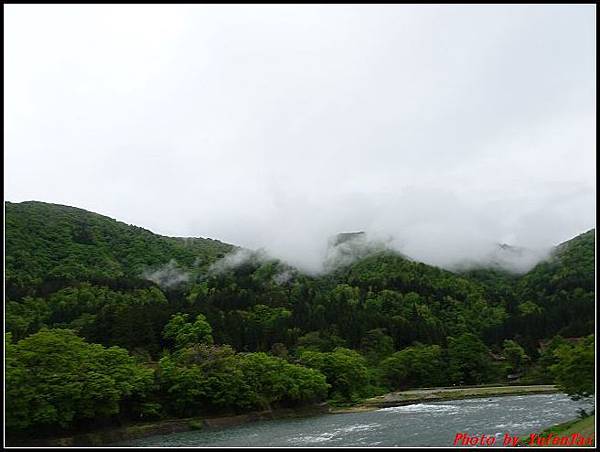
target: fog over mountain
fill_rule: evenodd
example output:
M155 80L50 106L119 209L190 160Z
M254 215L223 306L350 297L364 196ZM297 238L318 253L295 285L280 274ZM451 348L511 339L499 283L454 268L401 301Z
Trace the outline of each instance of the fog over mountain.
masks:
M153 271L147 270L140 275L144 278L154 282L163 288L167 288L179 285L180 284L189 280L189 274L178 268L177 263L174 259L168 262L168 263Z
M493 262L521 271L543 257L551 247L595 226L596 25L594 5L341 5L103 5L53 6L5 5L5 197L10 201L38 200L80 207L172 236L211 237L272 255L310 272L324 271L333 260L362 253L365 246L390 247L411 258L453 269L467 262ZM358 247L333 256L330 239L340 232L366 232ZM172 267L155 270L154 278L171 280ZM526 250L512 253L500 243Z

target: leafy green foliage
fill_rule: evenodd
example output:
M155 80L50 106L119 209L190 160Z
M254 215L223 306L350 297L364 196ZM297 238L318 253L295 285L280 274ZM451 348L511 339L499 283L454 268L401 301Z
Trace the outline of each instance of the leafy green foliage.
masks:
M165 237L154 234L147 230L126 224L98 214L71 207L31 201L19 203L5 202L6 218L6 279L7 293L14 297L46 291L52 283L65 286L60 282L111 280L122 278L139 279L145 270L157 268L173 259L187 269L205 268L218 258L230 251L233 247L215 240Z
M325 376L316 370L297 365L291 364L282 359L276 358L263 353L248 353L240 356L240 366L244 377L245 383L249 386L252 406L263 408L269 408L275 403L298 404L323 400L326 396L328 387Z
M48 325L51 314L51 310L47 301L42 298L25 297L21 302L7 301L5 305L5 310L6 316L5 320L6 330L11 332L15 339L20 339L36 332Z
M506 360L507 360L508 368L507 370L512 373L518 373L524 370L525 366L529 363L530 359L523 348L516 341L512 340L505 340L503 344L503 354Z
M405 389L415 387L425 387L443 384L447 379L445 372L445 363L442 354L442 350L440 346L436 345L431 345L415 344L416 345L404 349L383 360L380 365L382 369L389 386L394 389Z
M6 339L6 401L7 429L26 430L33 427L40 428L57 426L67 428L87 419L106 418L119 413L121 402L127 398L141 397L152 383L152 372L136 364L125 350L117 347L105 348L97 344L89 344L69 330L44 330L12 344L10 334Z
M379 328L367 332L361 342L361 351L371 363L377 363L394 352L394 340L388 335L387 335L383 329Z
M18 340L38 331L41 327L73 329L89 341L101 343L108 346L117 345L132 350L145 350L151 353L157 353L160 349L159 339L164 325L168 318L170 309L166 298L159 288L154 287L123 292L118 292L105 287L92 286L86 282L74 287L69 287L58 291L45 298L26 298L20 302L8 301L6 305L7 329Z
M552 365L558 363L558 358L555 353L559 347L568 343L561 336L557 335L551 339L540 344L539 357L536 361L531 364L529 371L525 377L521 378L521 382L525 384L555 384L554 377L550 369Z
M196 344L183 349L172 355L167 355L159 361L158 377L163 393L167 395L164 404L170 412L183 416L189 416L200 413L212 411L221 411L239 404L248 406L249 402L245 397L247 389L244 385L242 372L237 365L235 354L234 350L227 346L212 346Z
M316 402L328 398L335 403L349 403L385 390L423 386L506 381L507 373L524 373L523 381L551 383L554 375L561 386L575 395L590 392L585 379L590 371L588 351L578 350L580 361L568 361L564 345L594 331L594 230L586 233L558 247L552 257L522 276L495 269L477 269L455 273L413 261L397 253L379 250L324 275L307 275L261 253L246 251L218 260L234 248L218 241L164 237L81 209L35 202L16 204L6 203L6 328L11 338L7 346L7 393L14 413L8 431L42 432L44 428L79 427L101 419L107 422L117 414L124 419L151 419L166 415L182 416L243 411ZM66 344L57 360L64 369L40 358L39 364L27 358L23 344ZM86 367L89 360L114 361L115 368L130 368L144 383L131 390L110 369ZM52 377L46 387L29 373L64 375L65 389L58 388ZM79 390L86 387L98 401L93 409ZM60 414L47 407L50 402L62 406ZM542 339L556 337L544 347ZM570 368L576 377L568 382ZM66 390L63 398L54 395Z
M198 314L193 322L188 321L189 314L176 313L169 321L165 327L163 334L164 338L172 341L177 349L195 343L213 344L212 329L204 315Z
M509 326L523 335L537 340L559 334L565 337L579 337L594 332L595 284L595 230L591 230L557 247L549 260L540 263L520 280L516 289L516 296L521 302L519 315L514 318Z
M329 331L312 331L300 337L297 342L298 346L298 350L320 351L325 352L333 351L335 349L339 347L343 347L347 344L344 340L335 334Z
M182 349L175 353L161 358L159 365L159 381L168 398L165 404L176 415L190 415L209 412L227 412L240 410L269 408L273 405L293 405L323 400L327 393L327 386L324 376L315 370L288 363L284 360L261 353L236 354L230 346L214 346L197 344Z
M346 348L337 348L332 352L324 352L302 351L299 356L300 363L304 365L318 370L326 376L327 382L330 386L330 397L335 400L340 401L349 401L356 400L367 395L368 387L370 383L367 362L365 358L357 352Z
M565 343L561 345L555 350L554 355L558 358L558 362L550 367L551 372L554 374L556 382L559 388L576 400L583 398L592 396L595 392L594 369L594 335L591 335L574 344L569 344Z
M485 381L492 371L492 363L489 350L483 342L476 336L470 333L465 333L455 338L451 336L448 340L448 369L450 381L454 383L471 385L474 384L479 384Z

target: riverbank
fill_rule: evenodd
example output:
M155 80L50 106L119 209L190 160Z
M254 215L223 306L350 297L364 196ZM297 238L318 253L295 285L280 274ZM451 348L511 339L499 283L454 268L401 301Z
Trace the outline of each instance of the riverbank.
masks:
M359 404L349 407L331 408L330 413L355 413L376 410L382 408L406 405L427 402L456 400L472 398L542 394L547 394L560 392L555 385L529 385L515 386L484 386L462 387L428 388L394 392L371 398L366 400Z
M582 419L576 419L547 428L537 435L540 437L560 438L576 436L576 438L582 439L594 438L594 441L592 445L595 445L595 414ZM538 445L529 445L530 437L524 437L521 440L521 445L535 447ZM548 447L564 447L564 445L558 444L553 444L551 441L543 446ZM584 447L590 447L588 443L581 445ZM571 446L577 446L576 443Z
M251 423L224 429L186 432L175 434L160 435L118 443L124 446L139 447L167 447L171 448L190 447L322 447L427 447L452 446L458 432L480 432L493 435L497 433L523 436L571 418L586 405L572 400L565 393L466 399L443 402L416 404L361 413L322 415L308 417L301 419L288 419Z
M79 447L100 446L157 435L161 435L184 432L194 430L206 430L230 427L263 420L305 417L329 413L329 406L324 403L317 405L299 408L285 408L251 412L239 415L212 417L196 417L172 419L143 423L138 423L120 427L113 427L91 432L54 438L44 438L28 440L22 439L7 439L8 446L57 447Z
M381 408L436 401L443 401L473 398L557 393L558 389L553 385L531 385L527 386L484 386L462 387L426 388L389 393L384 395L368 399L356 405L348 407L331 407L325 403L307 407L269 410L231 416L207 417L195 417L180 419L170 419L152 422L131 424L126 426L108 428L92 432L47 439L8 441L11 446L69 447L80 446L99 446L152 436L189 431L230 427L263 420L313 416L320 414L356 413L376 410Z

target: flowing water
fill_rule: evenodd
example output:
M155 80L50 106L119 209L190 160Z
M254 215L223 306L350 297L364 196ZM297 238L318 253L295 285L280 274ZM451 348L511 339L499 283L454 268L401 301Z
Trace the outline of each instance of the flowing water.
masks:
M148 446L169 447L220 446L291 447L306 446L329 447L354 446L358 447L373 446L452 446L457 433L481 436L496 437L495 445L501 446L505 435L522 436L538 432L544 428L576 418L580 408L590 409L590 403L574 402L563 394L545 394L543 395L509 396L426 403L380 409L376 411L357 413L322 415L303 418L262 421L218 430L195 431L150 437L119 443L123 446Z

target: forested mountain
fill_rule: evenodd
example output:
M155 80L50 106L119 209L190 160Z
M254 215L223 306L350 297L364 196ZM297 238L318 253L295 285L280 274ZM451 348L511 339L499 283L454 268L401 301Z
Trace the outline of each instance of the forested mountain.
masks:
M457 273L423 264L389 250L361 245L357 261L342 260L328 274L313 277L265 255L207 239L187 239L163 237L84 210L38 202L6 203L6 297L8 429L14 433L88 427L117 418L132 420L297 405L325 399L341 404L393 389L421 386L505 382L511 373L536 382L553 382L551 367L559 364L553 350L565 346L559 336L580 337L594 333L594 229L557 247L550 259L521 276L494 269L478 269ZM540 350L540 341L553 338L551 352ZM68 362L75 355L79 361L62 366L55 363ZM163 276L174 280L177 284L166 284ZM89 369L89 374L74 369Z
M140 227L126 224L105 216L73 207L32 201L19 203L5 202L6 220L5 224L6 266L5 280L9 296L33 295L37 290L49 285L54 288L61 283L140 278L144 271L158 268L173 259L184 269L205 269L211 263L233 249L233 246L216 240L197 238L177 238L161 236Z
M595 228L557 246L549 259L540 263L522 279L522 295L544 301L562 291L574 290L580 288L589 292L594 291L595 281L594 275L595 259Z
M579 337L594 331L595 309L595 228L555 247L548 258L523 275L517 275L494 268L473 269L462 274L467 277L482 284L486 291L486 297L490 302L503 302L508 316L501 334L505 336L519 335L521 343L531 351L535 351L541 339L559 334L565 337Z
M558 333L566 337L578 337L594 331L595 313L595 230L593 229L557 246L549 259L540 263L520 279L515 291L518 303L516 322L532 336L539 338L548 337Z

